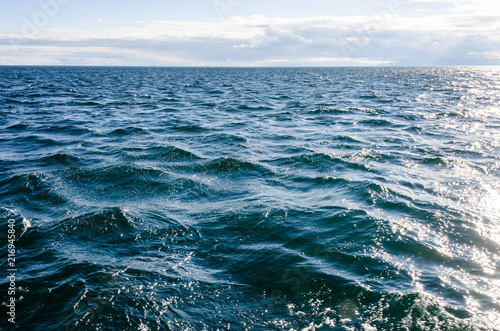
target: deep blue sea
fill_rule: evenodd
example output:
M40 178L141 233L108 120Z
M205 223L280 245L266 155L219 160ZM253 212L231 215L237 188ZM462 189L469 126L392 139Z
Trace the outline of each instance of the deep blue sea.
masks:
M384 68L186 68L114 67L0 67L0 215L1 303L0 330L381 330L500 330L500 67ZM15 298L15 321L9 316L11 298ZM13 295L10 276L15 269Z

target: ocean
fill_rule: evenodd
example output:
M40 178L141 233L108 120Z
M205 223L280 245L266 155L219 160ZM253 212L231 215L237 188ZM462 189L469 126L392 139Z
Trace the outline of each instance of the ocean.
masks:
M49 67L0 66L0 253L2 265L0 329L5 330L494 330L500 330L500 67L275 68Z

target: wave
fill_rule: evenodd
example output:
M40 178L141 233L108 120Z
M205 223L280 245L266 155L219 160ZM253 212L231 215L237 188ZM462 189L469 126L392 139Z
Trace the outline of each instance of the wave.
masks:
M483 167L475 164L469 161L463 159L448 157L428 157L421 160L421 163L436 166L441 166L457 170L462 171L476 172L486 174L487 170Z
M323 107L321 107L317 109L311 111L311 113L318 114L345 114L350 112L350 110L345 108L346 109L329 108Z
M25 203L30 205L39 202L43 202L46 207L51 206L61 206L66 205L69 201L57 192L56 187L49 179L49 177L40 173L29 173L31 174L16 175L12 175L0 180L0 193L3 199L7 198L21 203Z
M196 125L178 125L180 126L176 126L172 127L173 132L174 131L192 133L198 133L209 132L210 130L204 127Z
M136 127L128 127L126 128L122 128L116 129L110 132L108 135L113 136L120 136L137 135L141 135L148 134L148 131L144 129Z
M57 133L77 136L93 134L93 130L88 129L73 125L50 125L52 126L41 128L40 128L36 131L47 133Z
M186 162L203 159L203 158L185 149L179 148L175 146L157 146L157 147L124 149L128 151L132 152L132 160L138 159L143 160L160 160L168 162Z
M70 101L66 103L66 105L71 106L91 106L102 107L106 106L106 103L99 102L95 101Z
M44 157L39 160L46 166L47 165L60 165L69 166L77 164L80 164L80 159L77 157L64 153L59 153Z
M48 138L44 135L37 135L31 134L29 135L23 135L18 137L13 140L16 144L22 145L24 144L28 144L31 146L36 146L40 148L49 147L62 146L66 145L66 142L49 138Z
M362 120L357 123L359 123L363 125L372 126L393 126L393 123L390 121L382 119L372 119L368 120Z
M14 124L7 127L6 129L11 130L16 130L23 131L27 129L28 129L28 125L25 123L16 123L18 124Z
M289 157L285 157L267 161L268 163L279 166L292 166L301 167L306 166L312 169L327 170L334 170L341 171L344 169L350 169L370 172L372 170L363 163L355 162L339 157L335 157L328 154L320 153L309 154L297 155Z
M213 173L225 173L229 174L236 173L244 174L248 176L254 174L258 174L264 176L268 176L272 174L272 171L266 167L258 164L233 158L228 157L224 157L213 160L207 162L199 166L195 167L196 171L200 172Z
M266 106L257 106L243 105L239 105L237 108L241 110L272 110L273 108Z

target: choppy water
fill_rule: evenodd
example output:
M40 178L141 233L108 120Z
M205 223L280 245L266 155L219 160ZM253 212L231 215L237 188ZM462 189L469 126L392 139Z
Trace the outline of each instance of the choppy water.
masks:
M0 227L2 273L6 273L8 220L16 222L16 325L7 322L8 278L1 278L2 307L1 324L2 329L52 330L499 330L500 322L500 68L319 68L285 69L0 67Z

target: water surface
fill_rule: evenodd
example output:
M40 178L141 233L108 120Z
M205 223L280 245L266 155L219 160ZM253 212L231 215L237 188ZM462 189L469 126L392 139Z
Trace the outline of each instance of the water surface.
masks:
M25 67L0 67L0 213L2 238L7 238L8 220L15 219L17 239L16 324L17 329L30 330L493 330L500 329L500 68L496 67L408 68L289 68L285 69ZM0 326L7 331L15 327L6 318L8 278L1 279L3 317ZM7 243L2 239L2 269L7 270Z

